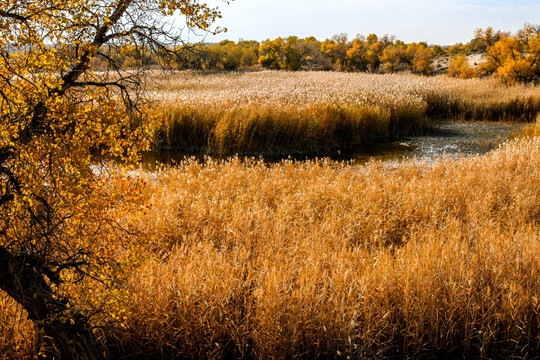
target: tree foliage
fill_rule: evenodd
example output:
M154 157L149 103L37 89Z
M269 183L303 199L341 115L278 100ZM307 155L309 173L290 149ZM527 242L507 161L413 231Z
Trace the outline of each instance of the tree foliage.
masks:
M88 323L89 311L101 307L106 301L97 293L100 287L110 287L122 264L122 259L131 256L129 247L120 246L128 234L117 226L108 211L111 207L129 204L138 193L115 170L116 166L104 163L105 158L133 159L145 142L145 103L141 96L144 85L142 72L121 70L128 54L135 66L148 64L148 54L158 54L160 59L176 57L178 48L187 49L182 42L182 29L208 29L220 13L198 1L176 0L83 0L71 1L49 0L7 0L0 4L0 288L22 305L39 329L54 340L56 347L63 358L101 358ZM103 71L94 71L89 68L98 58L107 64ZM87 291L76 296L73 283L83 283ZM182 14L183 24L173 22L172 14Z
M285 57L282 50L284 43L283 38L279 37L274 40L267 39L267 40L262 42L259 50L260 56L257 62L264 67L276 70L284 69L284 64Z
M487 73L494 73L510 83L523 82L530 82L536 79L540 76L540 27L535 27L527 24L516 36L503 36L488 49L487 62L483 67Z
M476 77L477 73L476 69L469 65L468 62L467 56L463 54L459 54L451 58L448 69L448 76L454 77L458 77L462 79L466 79Z
M470 44L482 44L479 47L487 52L486 61L479 64L479 69L478 73L485 76L493 74L509 84L531 82L536 82L540 77L540 48L538 44L540 43L540 26L526 23L523 28L514 35L500 31L494 32L492 28L482 29L477 30L476 37Z

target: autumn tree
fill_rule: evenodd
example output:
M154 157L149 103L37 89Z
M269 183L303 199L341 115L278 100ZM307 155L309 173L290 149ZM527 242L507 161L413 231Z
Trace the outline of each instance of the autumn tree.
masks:
M201 59L201 63L198 69L207 70L217 69L218 70L234 71L243 68L247 68L257 64L258 58L259 43L256 41L240 41L236 43L230 40L224 40L216 44L211 44L204 46L198 57Z
M217 57L215 66L229 71L236 70L241 66L242 59L243 53L242 48L238 46L234 41L228 40L224 40L210 47L215 53Z
M368 71L375 73L379 71L379 67L381 63L381 56L384 49L384 43L380 41L376 34L369 34L366 39L366 52L364 58L367 65Z
M407 58L406 54L407 46L403 41L398 40L383 49L381 58L382 64L383 62L385 72L392 73L396 71L401 64L405 62Z
M242 48L241 67L246 68L252 67L258 63L259 49L260 45L258 41L252 40L240 40L236 45Z
M343 33L341 34L336 34L330 39L325 40L321 45L321 49L328 57L335 71L336 70L341 71L346 69L347 53L349 46L348 38L347 34Z
M447 51L448 54L451 55L466 54L467 52L467 46L461 43L457 43L449 47Z
M412 72L418 74L424 75L428 75L432 72L431 63L433 56L432 50L428 47L426 43L412 43L408 44L405 51L405 55L404 60Z
M182 48L182 29L208 29L220 12L194 0L72 0L6 0L0 3L0 171L0 288L22 306L38 329L53 340L60 357L70 359L97 359L103 357L89 324L88 310L99 304L98 295L92 295L101 286L109 286L121 264L119 260L129 255L129 251L117 245L127 234L110 218L109 209L113 206L125 205L134 192L126 191L127 184L115 170L116 166L103 164L100 159L114 157L121 159L132 158L145 139L145 103L141 96L145 80L140 72L123 70L118 60L122 51L135 47L140 51L152 53L161 61L179 55L175 49ZM106 61L105 71L94 72L89 69L96 56ZM75 298L72 285L78 282L86 287L85 298ZM174 19L173 14L184 15ZM144 57L139 57L141 67Z
M478 75L476 69L468 64L468 60L466 54L460 54L455 56L450 60L448 70L448 76L461 78L462 79L467 79L475 77Z
M367 71L367 65L365 57L366 53L366 44L364 39L357 37L353 41L350 47L347 51L346 56L346 61L347 69L350 70L363 71Z
M500 30L495 31L492 27L488 27L485 29L478 28L475 32L475 36L466 46L467 52L485 52L503 37L507 37L511 35L507 32L503 32Z
M493 74L499 77L504 81L508 83L527 82L539 81L540 75L540 26L536 25L526 24L523 29L513 36L504 34L488 48L485 62L479 64L480 72L485 75Z
M437 57L446 55L447 53L445 49L442 46L438 45L433 45L432 50L433 56Z
M305 53L304 62L304 66L308 69L328 70L331 68L329 59L327 55L321 50L321 42L312 36L303 40L303 46Z
M295 36L291 36L286 39L282 49L284 57L284 61L283 65L285 70L295 71L300 70L304 62L304 59L306 55L302 40Z
M276 70L279 70L284 68L285 57L283 51L285 41L280 37L273 40L268 39L262 42L259 48L259 57L258 62L261 66Z

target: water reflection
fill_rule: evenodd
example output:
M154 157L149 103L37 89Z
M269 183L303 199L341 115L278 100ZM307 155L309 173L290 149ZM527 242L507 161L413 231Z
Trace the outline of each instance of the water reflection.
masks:
M337 160L348 160L360 165L372 160L389 161L400 161L406 158L414 157L424 160L431 161L435 158L443 156L459 157L476 154L483 154L496 148L510 137L512 133L519 132L526 124L483 122L457 122L439 121L434 123L433 131L425 135L405 138L395 141L360 147L348 152L339 153L329 158ZM192 157L204 163L205 156L188 154L171 151L154 151L143 154L142 163L145 168L151 169L161 164L172 165ZM268 162L280 162L282 158L264 158ZM212 156L213 159L226 159L226 156ZM309 157L293 157L297 160L309 159Z

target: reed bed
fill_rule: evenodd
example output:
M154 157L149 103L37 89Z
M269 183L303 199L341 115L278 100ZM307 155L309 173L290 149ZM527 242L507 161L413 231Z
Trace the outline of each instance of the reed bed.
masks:
M391 133L389 126L391 122L390 112L377 107L345 105L331 105L317 104L310 107L297 108L289 107L258 107L254 105L231 108L209 107L203 112L195 108L171 108L166 110L165 115L167 125L157 135L157 139L166 139L165 144L158 146L190 153L229 154L254 154L268 156L277 156L309 154L327 154L339 149L346 149L379 139L389 137ZM428 124L416 124L420 128L425 128Z
M127 228L140 232L147 249L139 266L125 285L128 295L120 306L126 309L125 323L110 322L98 333L111 358L149 359L296 358L438 358L535 358L540 351L540 137L515 140L486 155L456 160L442 159L430 164L410 160L399 165L378 163L359 166L325 160L302 162L286 161L269 165L257 160L190 161L152 173L138 173L148 181L144 193L152 209L141 215L117 209L116 218ZM4 358L27 358L34 355L39 340L13 304L1 300L2 314L0 329Z
M529 125L525 127L520 135L520 137L531 137L540 136L540 114L539 114L535 123Z
M118 327L108 339L125 355L161 358L298 358L473 357L535 357L540 348L540 137L510 143L483 157L439 161L431 165L411 161L398 166L373 163L361 168L328 161L288 162L272 165L236 159L224 162L209 161L204 165L193 161L156 173L147 190L153 209L143 218L125 217L123 222L146 233L155 258L143 264L130 283L129 318L124 329Z
M483 79L462 80L445 77L421 77L412 75L318 72L265 72L200 75L181 73L171 78L150 95L161 103L156 110L157 117L155 147L198 153L221 154L279 155L288 154L328 154L362 144L427 131L430 118L493 121L533 121L540 109L540 88L532 86L505 86L493 80Z

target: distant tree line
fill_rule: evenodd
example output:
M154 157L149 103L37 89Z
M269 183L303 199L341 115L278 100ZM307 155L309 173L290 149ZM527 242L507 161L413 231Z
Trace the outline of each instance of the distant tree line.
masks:
M259 68L294 71L305 70L351 71L377 73L391 73L399 71L409 71L416 74L429 75L443 72L447 69L433 60L443 57L448 59L448 74L455 77L466 78L494 75L499 76L509 82L525 82L538 81L540 65L540 25L525 24L515 35L491 28L477 29L474 38L468 43L444 47L421 42L408 44L389 35L380 37L375 34L364 36L359 35L350 40L346 34L339 34L320 42L316 37L301 38L294 36L263 41L241 40L237 42L226 40L216 43L185 45L184 57L169 59L166 51L162 51L163 56L140 47L124 48L115 55L120 58L124 68L128 68L142 65L153 66L160 64L180 70L234 71ZM468 64L467 54L482 53L486 54L485 61L477 64ZM106 61L96 58L93 65L97 67L102 66Z

